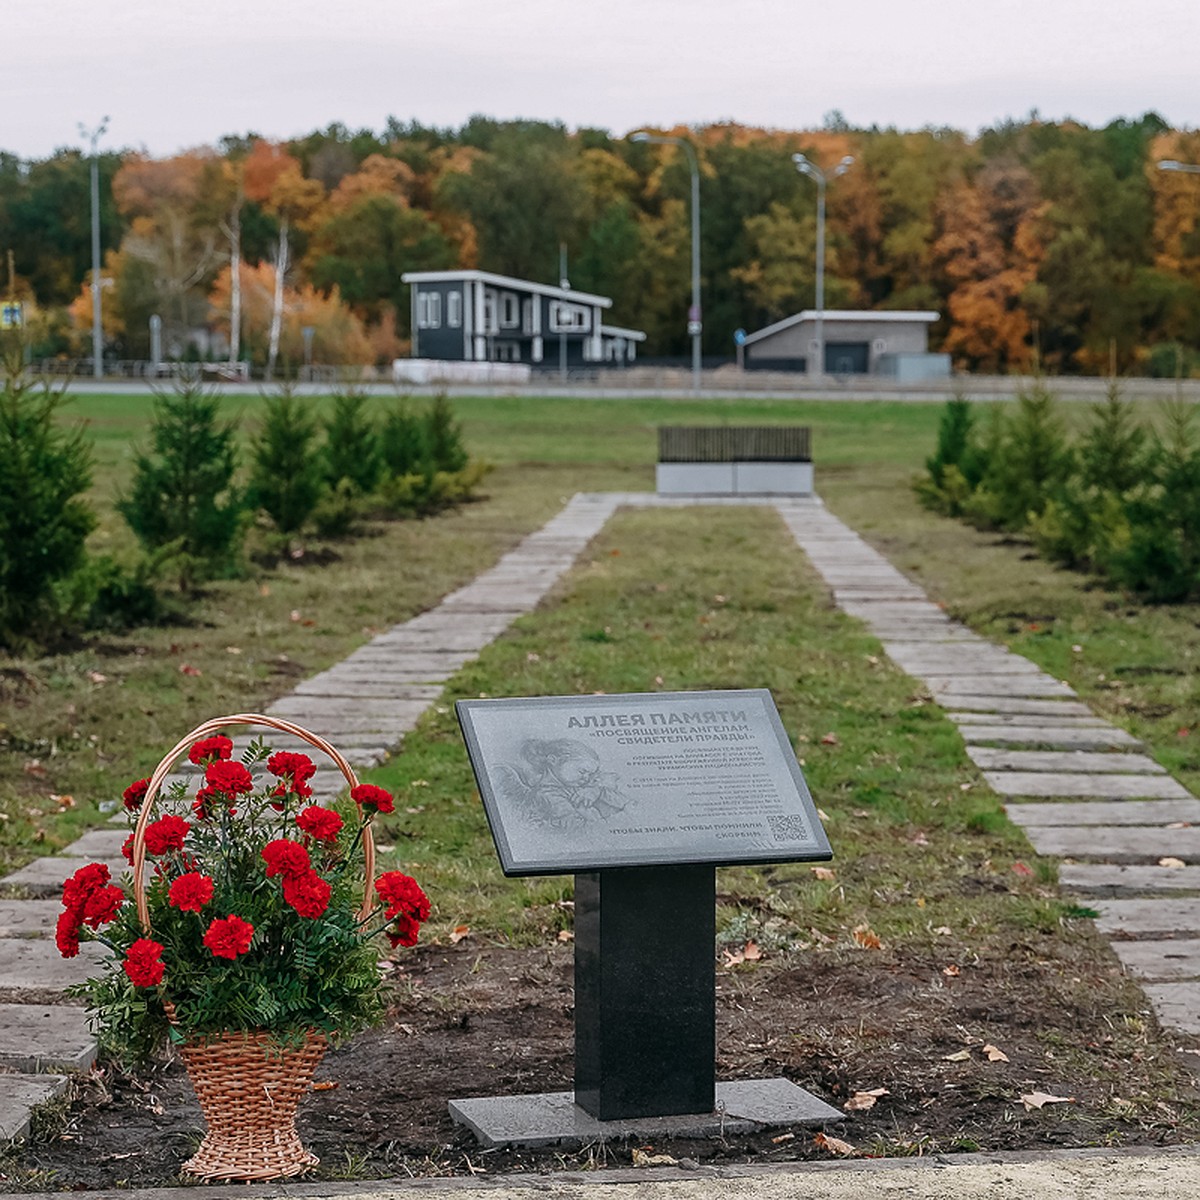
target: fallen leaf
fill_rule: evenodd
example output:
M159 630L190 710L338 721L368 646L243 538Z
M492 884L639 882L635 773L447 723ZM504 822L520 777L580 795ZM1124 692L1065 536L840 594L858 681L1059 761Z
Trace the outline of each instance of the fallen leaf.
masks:
M942 974L947 977L958 977L961 973L960 968L954 964L950 964L942 969Z
M187 676L198 677L203 674L201 670L185 662L180 664L179 669L180 673Z
M1011 868L1014 874L1024 877L1032 877L1035 873L1025 863L1017 861L1013 863Z
M662 686L664 683L664 677L660 675L655 675L654 681L657 686Z
M762 959L763 955L761 950L753 940L748 940L743 949L742 954L745 961L758 961Z
M718 604L723 604L727 602L727 597L723 594L715 594L713 597L713 601Z
M449 935L449 940L452 944L456 944L468 936L471 928L467 925L457 925Z
M954 1053L943 1056L943 1061L952 1062L958 1062L969 1061L971 1058L971 1054L968 1048Z
M109 677L98 671L87 671L87 677L92 684L102 685L108 681Z
M727 949L723 951L726 966L735 966L745 962L744 953L741 951L731 951Z
M225 647L225 652L232 655L240 655L243 650L239 647L230 645Z
M31 776L39 778L44 778L47 774L46 770L39 759L32 759L26 761L23 766L24 773Z
M865 659L869 665L874 666L879 665L880 660L878 656L868 654Z
M983 1046L983 1052L987 1057L990 1062L1010 1062L1008 1056L996 1046L990 1043Z
M669 1155L663 1154L654 1155L635 1147L632 1151L632 1159L633 1165L641 1167L660 1165L678 1165L679 1160ZM619 553L617 550L612 553Z
M929 845L929 840L923 832L918 832L911 840L912 845L921 846L921 847Z
M322 1081L313 1083L312 1088L313 1091L328 1091L337 1089L339 1085L338 1081Z
M1074 1103L1076 1098L1057 1096L1042 1092L1033 1092L1026 1094L1022 1094L1020 1098L1026 1110L1030 1111L1036 1109L1040 1110L1044 1105L1054 1103Z
M575 936L572 930L563 929L558 932L557 940L564 943L573 941Z
M289 620L294 623L298 623L302 620L301 612L294 609L290 611Z
M867 925L863 924L856 927L853 931L853 940L861 947L865 949L878 950L883 949L883 944L879 936Z
M401 1023L396 1027L407 1036L415 1036L416 1032L415 1028L411 1024L405 1023Z
M817 813L818 817L821 821L826 822L830 821L829 815L822 809L818 808Z
M72 808L76 806L76 802L73 796L69 794L60 794L50 793L50 799L58 805L60 809L64 811Z
M925 898L922 896L915 899L915 904L918 908L923 909L926 907L927 902Z
M840 741L835 732L829 732L820 739L821 744L835 746L840 744Z
M832 1153L845 1156L856 1154L855 1148L849 1143L838 1138L827 1135L819 1132L813 1139L813 1143L817 1148L826 1149Z
M1173 869L1181 869L1186 867L1186 863L1179 858L1167 856L1159 859L1157 865L1164 868Z
M932 931L935 934L941 936L952 936L952 930L949 926L941 925L943 926L934 927Z
M857 1091L842 1107L847 1111L867 1111L874 1107L879 1098L890 1094L887 1088L877 1088L865 1091Z
M795 1133L788 1132L772 1138L772 1143L778 1145L794 1139Z
M818 866L814 866L809 868L812 873L817 879L827 881L835 879L836 875L834 870L826 867Z
M259 590L260 596L265 597L269 596L271 592L269 585L264 583L260 585Z
M527 662L532 663L536 663L540 662L540 655L535 652L528 652L526 655Z

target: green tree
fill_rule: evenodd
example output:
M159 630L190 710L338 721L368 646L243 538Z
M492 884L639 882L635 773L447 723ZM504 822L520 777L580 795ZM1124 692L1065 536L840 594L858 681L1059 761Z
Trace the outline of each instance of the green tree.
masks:
M325 480L333 491L345 482L356 495L368 495L374 490L380 479L381 467L378 435L375 424L366 410L367 397L359 392L348 391L335 394L332 413L324 423L326 438L323 456Z
M252 507L260 508L268 514L280 532L287 534L297 532L311 516L320 497L322 486L313 464L313 449L318 432L317 423L306 406L290 387L282 387L277 394L266 396L263 425L252 447L252 469L248 492L248 501Z
M233 483L236 468L235 425L218 421L220 401L193 381L181 381L173 391L155 395L151 439L152 452L136 454L131 491L118 500L117 507L144 547L153 551L164 550L177 564L180 590L189 591L198 579L230 568L236 559L244 529L244 498Z
M84 541L95 524L95 516L83 497L91 482L91 452L81 429L67 430L57 420L64 398L62 392L36 388L22 379L20 347L5 348L5 376L0 395L0 643L10 649L19 647L26 638L44 639L54 632L57 610L54 587L84 563Z

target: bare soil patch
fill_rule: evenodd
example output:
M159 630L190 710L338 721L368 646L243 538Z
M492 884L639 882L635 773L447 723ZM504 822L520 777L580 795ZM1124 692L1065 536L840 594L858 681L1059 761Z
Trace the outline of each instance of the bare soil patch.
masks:
M718 1078L787 1076L840 1108L857 1093L886 1088L869 1110L852 1111L828 1131L868 1155L1182 1143L1200 1134L1196 1086L1181 1065L1180 1044L1157 1030L1143 998L1093 935L1058 934L1008 946L947 973L945 959L929 951L842 950L789 955L719 971ZM538 1171L629 1163L635 1145L615 1142L569 1154L552 1151L484 1151L447 1117L447 1098L567 1090L572 1076L572 953L568 944L521 950L467 940L455 946L425 946L401 959L394 973L394 1004L386 1025L328 1054L298 1119L305 1142L323 1158L317 1177L348 1178ZM131 1077L105 1067L80 1081L70 1107L47 1115L30 1142L0 1165L5 1189L152 1186L172 1183L202 1134L201 1114L181 1066L171 1062ZM760 1163L829 1156L810 1130L795 1129L749 1136L656 1142L652 1152L695 1161ZM1038 1092L1068 1099L1027 1110L1020 1096ZM994 1046L1005 1057L990 1059L984 1046Z

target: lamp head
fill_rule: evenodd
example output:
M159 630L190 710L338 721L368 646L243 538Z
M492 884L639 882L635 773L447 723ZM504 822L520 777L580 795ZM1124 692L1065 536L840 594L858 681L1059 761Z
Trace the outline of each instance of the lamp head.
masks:
M799 167L803 164L807 163L808 161L806 157L803 153L795 153L791 156L793 162Z
M628 135L629 141L637 143L644 143L650 141L650 135L648 132L639 130Z
M1178 160L1159 160L1156 165L1159 170L1168 171L1178 171L1182 169L1182 165Z

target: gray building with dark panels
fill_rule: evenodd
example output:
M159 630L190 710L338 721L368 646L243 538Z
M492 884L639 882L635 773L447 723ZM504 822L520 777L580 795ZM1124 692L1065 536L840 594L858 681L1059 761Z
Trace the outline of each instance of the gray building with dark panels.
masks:
M647 336L641 331L603 323L603 313L613 304L610 298L571 289L532 282L478 270L406 272L401 279L411 287L412 358L470 362L514 362L557 365L564 354L568 366L624 366L636 361L637 347Z
M928 328L939 319L939 313L931 311L826 310L823 314L824 374L883 374L906 380L950 375L950 356L928 352ZM744 345L744 364L747 369L794 371L806 371L817 348L817 310L805 310L746 336Z

